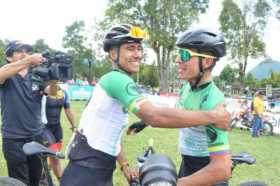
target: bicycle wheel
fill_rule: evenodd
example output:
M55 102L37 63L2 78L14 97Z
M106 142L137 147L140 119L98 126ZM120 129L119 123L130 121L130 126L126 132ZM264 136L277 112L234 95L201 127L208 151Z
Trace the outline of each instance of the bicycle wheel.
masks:
M268 135L273 135L273 125L272 124L268 122L265 122L261 125L263 125L261 131L260 130L261 135L270 136Z
M240 184L239 186L267 186L267 184L263 182L259 181L252 181L248 182L245 182Z
M25 184L18 180L10 177L4 177L0 176L0 185L3 186L26 186Z

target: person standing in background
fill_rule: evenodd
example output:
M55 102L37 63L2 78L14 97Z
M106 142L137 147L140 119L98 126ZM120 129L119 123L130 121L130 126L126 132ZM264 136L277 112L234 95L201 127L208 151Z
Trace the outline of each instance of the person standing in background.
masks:
M73 112L70 107L70 102L69 97L66 91L62 90L59 86L57 80L51 80L47 88L48 94L44 99L42 106L42 112L43 110L42 118L46 118L45 123L46 123L44 133L44 137L48 142L49 148L55 151L61 151L63 142L63 132L61 124L61 112L64 107L64 111L70 125L70 128L74 133L76 129L75 122L75 118ZM63 171L61 165L60 160L52 157L49 158L51 167L58 181L62 175Z

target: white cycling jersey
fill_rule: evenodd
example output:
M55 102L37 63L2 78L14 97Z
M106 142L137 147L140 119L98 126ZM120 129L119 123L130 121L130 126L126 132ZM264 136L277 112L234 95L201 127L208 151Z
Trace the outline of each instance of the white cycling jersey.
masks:
M88 144L93 148L109 154L116 157L119 153L121 148L121 137L124 129L127 125L128 121L128 115L127 117L128 110L135 113L138 111L137 102L143 99L137 91L136 85L133 79L128 75L124 72L119 70L115 70L107 74L102 77L94 89L92 97L89 102L87 106L83 112L81 117L79 129L87 138Z

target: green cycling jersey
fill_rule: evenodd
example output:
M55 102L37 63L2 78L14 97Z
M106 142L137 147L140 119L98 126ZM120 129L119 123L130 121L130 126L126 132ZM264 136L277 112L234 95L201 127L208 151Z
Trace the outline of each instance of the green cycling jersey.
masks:
M221 129L217 128L210 122L207 126L200 126L180 129L179 146L180 150L183 155L202 157L227 154L229 151L229 145L227 132ZM195 89L191 89L191 88L189 83L185 83L181 90L180 95L180 99L176 107L189 110L210 110L214 108L219 104L224 103L224 96L222 92L217 88L213 81L206 83Z

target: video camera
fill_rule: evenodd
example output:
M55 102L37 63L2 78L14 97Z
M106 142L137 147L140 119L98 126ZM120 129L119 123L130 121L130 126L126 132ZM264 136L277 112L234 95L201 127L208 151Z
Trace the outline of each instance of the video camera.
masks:
M65 81L71 79L72 79L73 70L72 65L72 58L68 55L66 53L60 52L55 52L51 53L47 51L47 52L42 53L42 56L47 59L40 65L31 68L32 80L32 81L41 85L46 81L52 80L56 80Z
M149 146L143 155L142 155L137 158L139 170L139 178L135 178L130 182L130 186L176 186L177 178L176 168L175 165L169 157L165 155L161 154L156 154L154 149L153 148L153 139L149 139Z

